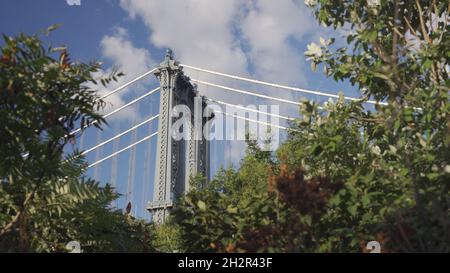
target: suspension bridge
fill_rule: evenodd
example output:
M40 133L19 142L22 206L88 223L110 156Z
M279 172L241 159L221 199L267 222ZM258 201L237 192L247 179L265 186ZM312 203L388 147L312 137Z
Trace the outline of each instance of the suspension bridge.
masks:
M131 122L117 122L116 126L107 127L103 132L90 125L72 132L79 140L76 144L88 161L88 174L98 180L108 182L122 194L122 198L113 205L121 209L132 203L132 214L137 217L151 219L157 223L164 223L177 197L189 191L190 178L200 175L210 179L224 163L224 157L228 156L228 164L231 165L232 141L209 140L210 129L207 124L220 116L235 120L240 120L247 124L256 124L286 132L294 117L274 111L264 110L235 103L219 96L206 96L203 91L213 90L215 94L231 94L242 103L244 97L255 98L271 104L281 105L282 109L289 106L298 108L301 103L292 99L272 95L258 90L262 87L274 89L291 93L329 99L337 99L340 95L278 84L210 70L176 62L171 50L167 50L164 61L156 67L109 92L104 93L100 99L107 100L123 91L134 95L132 87L144 83L152 82L148 78L152 75L156 77L158 84L104 115L109 124L111 119L130 108L139 106L141 111L148 117L141 121L134 117ZM196 114L189 118L193 126L182 126L190 138L179 140L175 140L173 127L177 117L173 110L178 105L183 105L189 109L191 113L210 113L196 120ZM235 84L224 85L224 79L241 83L238 88ZM229 107L237 112L224 111L212 106ZM206 132L194 137L199 128L209 128ZM184 70L188 70L197 77L186 76ZM364 101L369 104L385 104L384 102ZM356 101L361 100L353 97L343 97L347 100ZM204 80L200 75L208 75ZM201 101L198 105L194 101ZM216 123L215 130L219 129Z

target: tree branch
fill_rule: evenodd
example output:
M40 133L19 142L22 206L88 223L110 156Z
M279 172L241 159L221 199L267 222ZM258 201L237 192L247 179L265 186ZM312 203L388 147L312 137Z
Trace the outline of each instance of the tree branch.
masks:
M39 182L34 188L26 197L20 208L20 209L14 217L0 232L0 237L1 237L12 230L19 221L26 208L26 207L31 200L33 199L36 192L39 186Z
M428 34L428 32L426 28L423 16L422 12L423 14L422 8L418 0L416 0L416 5L418 9L419 18L422 32L422 36L423 35L425 40L431 45L432 45L432 42Z
M392 54L391 58L394 66L395 65L397 64L398 56L398 49L397 51L398 40L399 36L397 32L396 33L398 23L399 15L399 4L398 0L396 0L395 3L394 19L393 26L393 33L392 50Z

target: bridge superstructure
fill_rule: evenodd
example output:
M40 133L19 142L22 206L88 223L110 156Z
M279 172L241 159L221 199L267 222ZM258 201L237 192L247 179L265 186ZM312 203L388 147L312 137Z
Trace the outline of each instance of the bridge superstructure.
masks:
M183 72L183 68L175 61L171 50L167 50L165 59L154 72L160 83L160 103L158 136L156 158L157 158L154 185L153 201L149 203L148 209L152 214L154 223L163 223L168 216L169 210L173 207L175 199L189 190L191 179L198 176L209 177L209 145L202 132L206 121L203 117L206 106L205 100ZM174 130L179 128L173 125L179 117L174 110L177 106L189 108L190 117L185 117L182 127L183 132L187 137L180 139L174 138Z
M107 162L111 161L111 178L116 188L120 188L119 183L121 176L119 170L128 169L126 188L121 193L125 195L127 203L131 203L137 190L133 180L136 176L134 172L138 170L136 156L138 147L156 138L156 149L150 149L156 151L154 162L154 176L149 177L150 162L151 154L150 150L146 150L144 166L141 177L144 181L141 201L146 203L146 209L151 213L153 222L161 224L166 221L171 209L176 205L176 199L189 191L192 179L198 176L209 179L211 162L222 155L212 153L207 137L210 129L206 124L213 118L221 115L240 120L286 131L296 129L290 129L288 124L284 126L277 123L267 122L268 117L285 122L292 122L295 118L277 113L258 110L250 107L234 104L224 99L203 96L197 86L208 88L213 88L229 93L252 97L283 105L300 106L301 102L290 99L282 98L253 90L233 87L197 78L190 78L184 73L185 68L198 73L204 73L210 75L257 86L273 88L291 93L309 96L323 97L329 99L337 99L341 96L336 94L283 85L210 70L180 63L174 60L172 51L167 49L163 62L154 68L110 91L103 94L100 98L106 100L120 92L124 92L151 75L155 76L160 86L151 89L140 96L103 115L106 120L121 112L159 94L159 109L158 113L134 124L127 129L122 131L114 129L114 136L103 141L96 133L97 140L91 147L84 150L81 155L95 154L95 159L89 163L87 169L94 170L93 174L97 177L101 175L98 168ZM212 105L224 106L253 113L265 119L251 118L244 115L208 109ZM85 136L86 130L94 124L89 124L70 133L81 138L80 143L83 147L87 146ZM128 168L121 168L117 157L131 150ZM145 127L155 125L157 121L157 128L155 132L151 131L142 138L138 138L137 131ZM120 139L130 135L131 143L121 148ZM103 157L102 149L109 145L113 146L113 152ZM365 99L364 103L372 105L386 105L385 102L374 101ZM358 101L363 99L351 97L342 96L345 100ZM180 127L177 123L187 112L188 115ZM181 132L187 137L179 139L174 136ZM152 191L152 199L147 193Z

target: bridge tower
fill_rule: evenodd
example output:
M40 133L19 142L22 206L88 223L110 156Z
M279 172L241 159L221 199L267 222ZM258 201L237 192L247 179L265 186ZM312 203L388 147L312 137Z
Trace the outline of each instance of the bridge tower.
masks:
M164 61L159 66L154 75L160 80L160 97L159 124L157 146L156 165L154 185L153 201L149 204L147 208L152 215L153 222L159 224L164 223L167 218L176 198L189 191L190 182L190 178L199 175L209 178L209 144L203 136L202 129L207 120L202 115L205 109L206 105L205 99L200 96L195 86L190 83L190 79L184 75L182 67L173 58L172 50L167 49ZM190 120L192 126L182 126L182 131L186 130L190 137L188 139L176 140L173 136L175 132L173 126L176 121L179 117L175 116L173 111L174 107L184 105L188 107L191 113Z

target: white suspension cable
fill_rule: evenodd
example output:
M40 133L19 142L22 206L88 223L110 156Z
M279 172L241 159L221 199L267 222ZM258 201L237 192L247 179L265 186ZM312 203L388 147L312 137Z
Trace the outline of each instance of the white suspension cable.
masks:
M293 129L282 126L268 123L256 120L255 120L245 117L220 111L213 111L216 113L223 114L227 116L236 117L234 118L242 119L247 121L261 124L265 125L269 127L274 127L285 130L291 130L296 131Z
M127 130L95 146L83 152L81 155L85 155L117 139L133 131L134 131L140 127L149 123L159 117L159 115L156 115L146 120Z
M155 72L158 69L156 68L153 69L147 72L124 84L120 86L114 90L107 93L100 98L103 99L104 99L122 90L140 80Z
M95 162L87 167L87 169L91 168L97 165L102 163L107 160L120 154L138 145L150 139L158 134L158 132L155 133L144 138L139 141L132 144L110 155L100 160Z
M126 203L134 203L134 184L136 168L136 146L135 146L130 149L128 167L129 167L128 174L128 179L126 197ZM135 143L137 140L137 130L136 130L132 132L131 141L131 143ZM134 204L135 206L136 208L136 204Z
M94 178L97 182L98 181L100 180L101 170L100 166L96 166L94 170ZM95 159L96 161L100 159L101 157L101 155L102 149L97 149L95 155ZM101 141L101 131L99 130L97 130L97 137L96 141L97 143Z
M135 104L145 98L153 94L159 90L161 88L159 87L156 88L148 92L142 96L126 104L103 116L105 119L113 115L130 106ZM97 123L97 121L95 121L83 127L78 129L71 132L70 135L72 135L76 134L85 129L88 128Z
M161 88L159 87L158 87L154 89L141 96L134 100L115 110L109 113L104 116L105 119L113 115L130 106L135 104L145 98L153 94L159 90Z
M142 199L141 201L142 215L147 215L146 212L146 203L148 202L149 198L150 182L150 177L152 177L150 163L151 165L151 155L153 155L152 150L153 146L151 142L152 141L150 141L146 143L146 145L144 155L144 162L143 175L141 176L142 182ZM153 114L153 107L154 107L152 98L151 100L148 111ZM147 129L149 134L150 133L152 128L149 125Z
M302 104L301 103L279 98L258 94L243 90L239 89L232 88L216 84L194 79L191 79L191 81L201 84L209 86L218 88L229 91L243 94L250 95L266 99L268 99L291 104L300 106Z
M124 84L111 91L100 97L100 99L105 99L122 90L151 74L152 74L159 68L154 68L149 71L143 74ZM86 126L81 129L81 128L74 131L69 134L71 135L75 134L79 132L83 129L85 129L98 122L94 122L88 126ZM122 107L121 111L123 109Z
M246 107L241 106L239 105L235 105L231 104L218 100L211 99L207 98L206 100L216 103L228 106L239 109L247 110L252 112L256 112L257 113L271 116L287 120L292 121L296 119L280 115L262 111Z
M119 158L115 157L112 159L111 166L111 184L114 189L117 189L117 185L118 169L118 159ZM120 140L115 140L113 144L112 151L113 153L117 151L119 148ZM118 198L111 203L116 207L118 207Z
M218 72L204 69L188 65L181 64L181 66L192 69L198 71L216 75L247 82L257 84L288 90L296 92L312 94L322 96L333 98L339 98L339 95L316 91L306 89L287 86L274 83L251 79L233 75ZM388 103L369 100L365 102L367 103L374 104L387 105ZM361 99L350 97L343 97L347 100L357 101L361 101Z
M151 176L150 167L150 156L152 147L151 142L147 142L146 145L144 152L143 175L141 176L142 182L141 203L142 215L145 215L145 205L147 201L148 196L147 187L148 181Z

